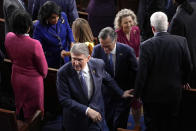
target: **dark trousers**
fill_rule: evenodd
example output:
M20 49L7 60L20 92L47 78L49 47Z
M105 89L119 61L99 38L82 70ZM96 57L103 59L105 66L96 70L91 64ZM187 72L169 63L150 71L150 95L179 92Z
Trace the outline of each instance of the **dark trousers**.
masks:
M144 111L144 120L146 127L146 131L179 131L180 127L179 116L180 106L180 102L160 103L145 103L144 101L143 105Z
M123 128L125 129L127 128L127 124L130 111L130 104L131 100L128 100L129 102L130 103L126 102L122 102L124 101L119 102L111 103L113 102L105 104L105 115L107 124L110 131L116 131L118 127L119 128Z

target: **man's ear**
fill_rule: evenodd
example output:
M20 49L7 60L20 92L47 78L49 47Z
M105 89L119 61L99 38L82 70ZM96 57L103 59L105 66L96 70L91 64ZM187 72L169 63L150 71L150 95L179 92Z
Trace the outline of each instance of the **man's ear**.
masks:
M152 26L151 26L153 34L155 32L155 28Z

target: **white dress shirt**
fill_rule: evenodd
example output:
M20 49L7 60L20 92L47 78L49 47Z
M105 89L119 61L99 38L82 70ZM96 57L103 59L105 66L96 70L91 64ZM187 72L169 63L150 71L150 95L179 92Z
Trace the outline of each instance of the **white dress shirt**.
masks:
M88 99L90 99L93 93L93 82L92 77L90 73L90 71L88 65L88 63L82 71L86 84L88 93ZM78 73L79 75L79 70Z
M114 70L113 68L114 72L114 76L115 74L115 70L116 58L116 43L114 49L109 53L112 54L112 58L113 64ZM109 55L108 56L109 58Z

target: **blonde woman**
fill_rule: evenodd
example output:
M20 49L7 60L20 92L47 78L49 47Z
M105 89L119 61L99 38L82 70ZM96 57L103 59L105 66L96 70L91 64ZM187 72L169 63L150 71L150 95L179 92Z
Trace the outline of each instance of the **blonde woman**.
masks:
M72 30L75 42L78 43L83 43L87 44L89 49L89 53L91 54L94 46L94 38L90 27L88 21L82 18L78 18L73 22L72 26Z
M117 14L115 18L114 24L116 32L117 32L117 40L118 42L126 44L130 46L134 49L137 58L138 56L139 58L139 54L140 38L140 31L138 26L137 25L137 19L135 14L132 10L128 9L121 9Z

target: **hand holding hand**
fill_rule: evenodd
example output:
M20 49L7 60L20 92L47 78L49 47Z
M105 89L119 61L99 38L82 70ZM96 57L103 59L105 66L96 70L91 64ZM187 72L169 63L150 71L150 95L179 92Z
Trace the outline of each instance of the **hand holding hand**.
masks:
M91 118L93 121L94 122L98 122L102 120L101 114L98 112L90 108L89 108L87 112L87 116Z
M133 93L134 89L131 89L129 90L124 91L123 96L122 94L122 98L125 98L134 97L134 95L130 93Z
M184 85L183 86L184 90L190 90L191 88L189 84L187 83Z

